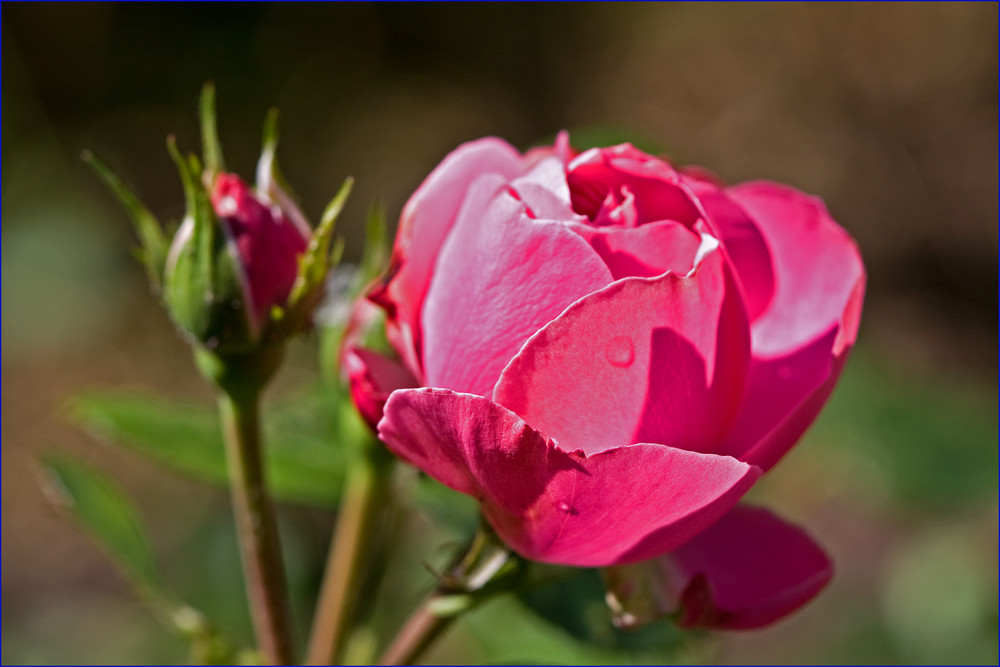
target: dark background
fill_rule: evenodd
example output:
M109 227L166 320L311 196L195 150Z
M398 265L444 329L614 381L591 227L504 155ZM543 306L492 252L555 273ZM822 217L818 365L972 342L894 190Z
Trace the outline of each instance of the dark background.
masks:
M313 221L348 173L358 182L341 224L350 260L359 253L365 208L379 196L394 220L406 197L444 155L462 141L495 134L524 149L566 128L579 137L627 138L682 163L704 165L730 183L767 177L823 197L836 218L858 240L870 276L858 350L829 412L803 445L773 473L766 491L780 509L810 524L838 559L839 576L817 604L772 630L725 639L716 658L725 661L996 661L997 459L997 4L589 4L3 3L3 276L3 662L176 660L100 553L45 504L35 482L34 455L52 446L74 449L110 468L139 496L166 553L225 499L97 446L58 417L66 396L92 386L137 386L182 396L208 397L130 255L133 234L123 213L76 157L86 147L107 158L162 219L183 215L181 187L163 143L171 132L188 151L198 149L196 100L203 81L216 82L221 136L230 168L252 176L266 109L277 105L282 115L281 164ZM314 377L309 340L295 354L277 392ZM177 512L178 495L195 507Z

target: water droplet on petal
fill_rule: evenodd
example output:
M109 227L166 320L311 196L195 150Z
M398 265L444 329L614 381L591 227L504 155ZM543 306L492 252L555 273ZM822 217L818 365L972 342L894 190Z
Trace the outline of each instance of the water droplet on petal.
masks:
M626 336L618 336L611 339L606 346L605 353L607 359L610 364L619 367L626 367L632 364L634 360L634 347L630 338Z

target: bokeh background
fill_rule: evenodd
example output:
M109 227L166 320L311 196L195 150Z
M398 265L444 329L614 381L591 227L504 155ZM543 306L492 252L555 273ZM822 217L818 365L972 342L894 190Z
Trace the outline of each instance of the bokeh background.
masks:
M182 217L182 192L163 142L170 132L190 151L198 148L196 97L204 80L217 84L221 135L230 168L252 175L264 113L272 104L282 110L281 165L313 220L348 173L358 180L341 225L348 260L360 253L366 206L378 196L394 220L406 197L448 151L464 140L496 134L525 149L564 128L581 137L630 138L681 163L705 165L729 182L768 177L819 195L860 244L870 275L859 344L830 405L806 439L764 482L758 497L812 530L833 554L839 573L821 597L796 616L764 631L721 636L709 644L708 660L732 663L993 663L997 662L997 178L997 3L783 4L588 4L2 3L2 11L3 663L169 661L184 660L183 646L156 625L97 547L43 500L34 457L51 449L71 450L111 471L137 499L153 531L156 552L181 589L205 590L222 581L239 595L224 494L162 472L137 457L103 447L64 418L66 399L94 387L134 388L192 400L211 398L131 256L132 234L128 219L77 156L86 147L105 157L163 219ZM332 519L325 513L289 508L281 515L301 567L317 573ZM457 627L433 659L485 659L490 641L486 616ZM298 344L273 393L279 397L315 380L315 339ZM201 594L211 608L242 603ZM239 634L246 619L221 612ZM411 579L430 585L419 567Z

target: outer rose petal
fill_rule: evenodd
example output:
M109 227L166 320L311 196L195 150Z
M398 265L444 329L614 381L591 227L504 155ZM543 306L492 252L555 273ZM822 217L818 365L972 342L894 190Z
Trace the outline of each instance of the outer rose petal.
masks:
M748 327L738 292L721 255L717 249L710 251L688 277L668 273L656 278L625 278L580 300L529 339L499 377L493 399L555 439L590 454L629 442L654 442L694 451L712 450L726 430L740 403L749 355ZM704 237L703 252L716 241Z
M512 412L480 396L437 389L411 389L394 392L387 403L378 433L390 449L448 486L477 497L499 536L519 553L534 560L587 567L634 562L674 548L705 529L731 508L759 476L760 470L735 459L646 444L617 447L589 457L579 451L567 453Z
M768 307L750 327L753 359L744 403L721 450L767 468L775 464L809 426L828 397L856 337L864 291L865 274L857 248L848 235L830 217L821 201L788 187L770 183L751 183L729 189L729 196L751 215L769 248L774 274L775 291Z
M833 566L828 556L802 529L781 519L767 510L739 504L727 515L678 549L654 562L665 569L668 583L667 595L683 608L680 625L732 630L759 628L774 622L809 602L832 578Z
M361 348L349 348L342 354L342 365L348 377L352 397L361 415L373 429L382 417L384 404L393 390L418 386L417 381L405 366L398 362L376 352Z
M419 375L420 328L419 319L423 302L440 248L450 230L470 184L482 174L496 173L508 180L522 174L524 167L520 154L506 142L496 138L486 138L464 144L450 153L425 180L404 207L393 251L393 264L396 270L385 285L373 292L373 299L387 307L390 315L390 337L414 374Z
M426 385L489 396L504 367L532 334L557 316L574 301L609 284L613 278L599 256L584 240L560 223L532 220L525 214L524 204L507 193L499 176L486 175L472 185L451 234L445 242L426 297L422 322L424 334L423 362Z

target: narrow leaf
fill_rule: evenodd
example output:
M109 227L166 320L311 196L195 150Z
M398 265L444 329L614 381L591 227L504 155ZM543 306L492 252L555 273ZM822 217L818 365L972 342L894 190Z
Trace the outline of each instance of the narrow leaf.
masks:
M143 593L155 597L162 597L162 577L156 566L137 509L122 489L104 474L66 454L52 454L43 459L44 488L50 501L69 512L96 541L111 555Z
M226 485L228 478L220 425L214 409L199 404L144 395L95 392L76 396L68 403L67 416L100 439L142 455L180 474L221 486ZM277 499L316 507L334 507L338 503L346 460L357 448L358 434L350 430L354 423L340 413L351 407L345 403L338 407L325 391L314 392L294 397L270 410L264 426L266 439L265 459L272 492Z

